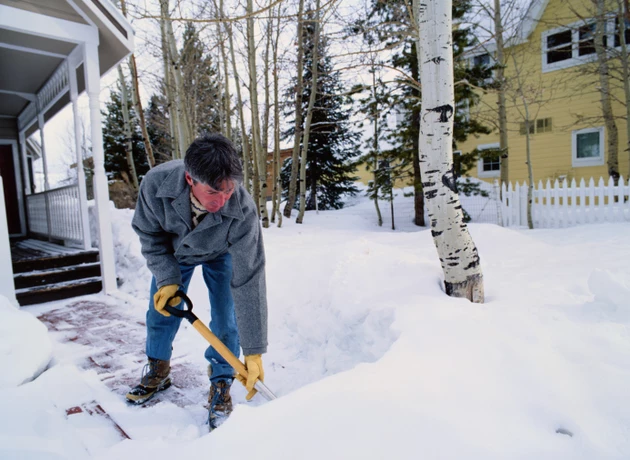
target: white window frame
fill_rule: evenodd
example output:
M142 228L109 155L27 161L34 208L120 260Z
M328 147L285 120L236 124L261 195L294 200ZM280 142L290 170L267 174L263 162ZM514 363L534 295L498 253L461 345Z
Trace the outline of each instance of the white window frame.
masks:
M567 68L586 63L595 61L597 57L596 53L579 56L579 28L593 23L596 19L588 19L575 22L567 25L544 31L541 34L541 43L542 51L541 55L542 65L542 72L544 73ZM571 58L561 61L549 64L547 62L547 38L551 35L557 34L571 29L572 41L571 39L572 54ZM614 43L615 31L615 15L608 17L606 24L606 28L607 44Z
M474 68L474 58L480 56L488 54L489 58L489 62L488 67L496 66L496 58L494 50L481 49L474 52L466 53L467 64L468 68ZM495 77L496 71L492 69L491 76L485 79L483 83L490 84L495 81Z
M603 126L593 128L587 128L572 131L572 166L575 167L602 166L605 162L605 130ZM599 133L599 143L600 153L599 157L593 158L577 158L577 136L580 134L594 133L595 132Z
M484 159L480 157L477 163L477 176L480 178L489 178L500 177L500 169L495 171L484 171L483 167ZM477 150L482 151L480 150L500 149L500 143L490 143L488 144L481 144L477 146Z

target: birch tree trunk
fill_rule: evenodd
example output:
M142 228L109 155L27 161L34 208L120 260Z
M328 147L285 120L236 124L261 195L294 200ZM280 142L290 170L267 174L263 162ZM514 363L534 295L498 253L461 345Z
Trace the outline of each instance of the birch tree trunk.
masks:
M508 141L507 113L506 104L505 59L504 34L500 0L494 0L494 19L497 67L495 80L498 86L497 91L497 96L499 125L500 149L501 153L500 160L500 183L509 183L509 164Z
M252 133L254 148L253 158L258 168L258 191L257 189L259 207L259 211L262 221L262 225L265 229L269 227L269 221L266 203L266 191L267 187L266 180L266 151L263 151L261 140L257 82L256 61L256 50L254 36L253 0L247 0L247 29L248 57L250 81L250 93L252 116Z
M178 114L175 105L175 100L173 92L172 78L169 63L169 55L167 42L166 21L162 15L160 21L161 40L164 78L164 89L166 97L169 116L169 130L172 153L172 159L183 158L183 153L180 148L180 141L177 126L179 125L178 120Z
M280 35L281 27L280 17L281 13L281 7L279 6L277 12L277 20L272 50L273 54L273 58L274 114L273 128L274 136L274 148L273 171L272 212L271 221L273 224L277 213L278 219L277 227L282 227L282 214L280 211L280 205L282 193L282 184L280 176L281 167L280 160L280 114L279 91L279 79L278 56L279 39Z
M191 119L184 103L185 98L184 93L183 80L179 60L179 54L177 50L176 43L172 27L172 22L170 18L169 5L169 0L160 0L161 11L161 15L164 20L164 25L166 36L167 54L170 73L174 84L174 96L175 110L178 114L177 121L177 127L179 147L182 157L188 146L192 143L193 137L193 132L191 124Z
M623 2L619 2L619 12L618 16L620 40L621 48L620 55L622 70L625 101L626 115L626 128L627 142L626 151L628 155L628 173L626 177L630 178L630 67L629 69L630 61L625 34L627 29L625 20L629 20L627 15L630 13L630 9L628 7L627 0Z
M297 188L297 181L299 166L300 147L302 139L301 127L302 123L303 77L304 56L303 41L303 26L304 0L300 0L299 3L297 19L298 23L297 28L297 81L296 88L294 142L292 156L291 171L288 195L284 210L284 216L290 219L292 210L295 203Z
M264 78L265 102L263 116L262 139L262 143L265 155L266 159L269 146L269 135L270 113L270 74L270 61L269 57L272 39L273 24L272 19L274 18L270 17L267 20L266 35L264 57Z
M530 115L529 102L526 96L525 84L523 80L523 66L519 66L516 57L512 52L512 57L514 68L514 74L517 85L517 94L523 106L523 112L518 111L523 115L525 126L526 152L526 163L528 167L528 198L526 211L527 215L528 228L533 229L532 207L533 201L533 193L534 185L533 168L531 156L531 133L530 129L533 129L533 124L537 114Z
M219 0L219 16L221 20L217 27L221 53L223 64L224 77L225 81L224 86L224 96L225 128L227 138L231 139L232 135L231 116L232 116L231 103L231 97L229 85L229 80L228 61L224 35L221 31L224 18L224 0Z
M135 55L133 52L129 58L129 66L131 74L131 83L132 99L138 121L140 126L148 164L150 169L155 166L155 159L147 128L144 112L139 93L139 82ZM126 0L120 0L121 8L124 17L127 17Z
M484 303L483 279L478 252L465 224L457 190L452 157L454 102L454 84L452 42L452 0L421 0L414 0L414 15L419 21L420 46L418 50L422 85L422 106L420 130L420 161L424 184L424 190L433 237L444 273L445 290L448 296L468 298L471 302Z
M249 139L246 131L244 115L243 101L240 87L241 87L239 72L238 72L231 24L227 21L225 25L225 30L228 37L234 79L235 83L240 126L242 139L243 159L243 179L245 187L252 196L255 196L250 185L249 171L250 163L250 148Z
M373 108L371 112L374 127L373 136L373 152L374 150L373 159L374 163L373 167L374 185L375 188L374 193L374 202L377 215L377 220L379 227L383 225L383 220L378 201L379 190L377 173L379 165L378 163L379 159L379 140L380 136L379 113L377 100L376 79L376 67L373 61L372 64L372 89L371 87L373 102Z
M616 185L619 179L618 148L618 132L612 108L610 90L608 58L608 54L604 45L604 37L606 34L606 26L607 18L605 15L605 0L593 0L596 4L597 11L596 30L594 39L596 52L598 60L598 70L600 85L600 93L602 112L606 129L608 161L608 175L614 179Z
M321 25L320 23L321 17L320 4L320 0L316 0L316 18L314 28L314 41L312 58L311 77L311 89L304 132L301 158L300 163L300 203L298 216L295 223L302 224L306 205L306 166L310 132L314 108L317 96L318 71L319 57L319 41ZM315 194L314 198L316 201L316 185L315 188ZM314 176L312 180L317 180Z
M121 107L123 118L123 131L125 138L125 151L129 170L131 174L133 189L138 191L139 185L133 155L132 131L128 107L129 101L127 90L127 86L121 64L119 65L118 70L119 81L121 86Z

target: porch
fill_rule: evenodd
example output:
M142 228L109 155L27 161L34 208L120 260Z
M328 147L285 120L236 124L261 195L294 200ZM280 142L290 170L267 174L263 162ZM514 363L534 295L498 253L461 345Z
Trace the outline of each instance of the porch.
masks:
M100 107L101 76L113 68L133 50L133 29L109 0L0 0L0 186L0 257L14 261L1 278L0 293L11 301L23 305L68 297L68 293L112 292L117 289L109 213L109 197L104 162ZM45 125L66 107L71 107L73 134L70 149L76 169L66 184L56 184L50 176L61 160L51 155L55 143L45 134ZM83 169L86 149L82 131L82 115L87 115L91 145L88 152L94 166L90 178ZM94 192L94 215L88 216L88 187ZM78 98L83 92L88 96L89 108L85 112L79 107ZM59 289L48 286L50 280L66 285ZM99 241L93 250L92 236ZM90 221L97 232L90 233Z
M64 299L88 294L99 293L102 289L102 282L98 251L72 248L57 244L31 239L12 239L11 244L11 255L15 292L18 303L22 306Z

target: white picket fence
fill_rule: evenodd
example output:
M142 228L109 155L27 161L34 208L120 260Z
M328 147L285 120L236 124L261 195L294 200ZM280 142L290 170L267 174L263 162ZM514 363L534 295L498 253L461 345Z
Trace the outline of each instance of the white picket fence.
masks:
M630 221L630 183L621 176L616 187L613 179L609 178L607 185L601 177L596 186L593 177L587 183L582 178L578 186L574 178L569 184L566 179L560 183L557 179L552 183L548 179L545 185L540 181L533 191L532 216L534 228L558 228L590 223L613 222L625 222ZM515 186L502 184L501 203L501 213L504 226L527 226L527 202L528 186L525 181L522 185L517 182Z

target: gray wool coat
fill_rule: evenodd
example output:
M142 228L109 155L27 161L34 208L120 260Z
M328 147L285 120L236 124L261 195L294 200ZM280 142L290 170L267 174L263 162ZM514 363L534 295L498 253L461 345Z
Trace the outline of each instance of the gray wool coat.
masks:
M185 179L184 164L182 160L175 160L160 165L150 170L142 181L136 208L132 222L133 228L139 236L143 254L159 288L165 285L182 283L179 264L197 265L229 252L232 257L233 273L231 284L241 345L245 355L264 353L267 348L267 309L265 271L265 257L261 229L254 201L242 185L238 185L232 196L218 212L209 214L193 229L189 186Z

